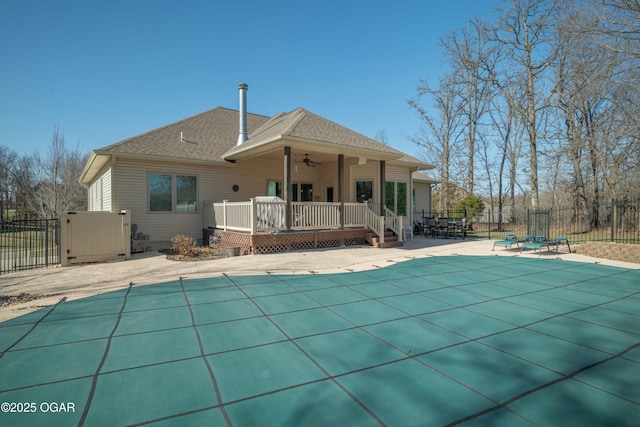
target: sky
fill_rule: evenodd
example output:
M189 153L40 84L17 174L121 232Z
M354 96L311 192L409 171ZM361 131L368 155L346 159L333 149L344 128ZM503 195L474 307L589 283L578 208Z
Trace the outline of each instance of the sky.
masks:
M436 82L444 70L439 37L464 25L476 15L490 20L499 0L324 0L320 1L212 0L0 0L0 143L25 156L48 148L56 125L64 136L68 148L88 152L219 106L238 109L238 83L248 83L248 112L270 116L302 107L372 138L384 130L388 145L420 158L421 148L409 141L419 130L420 120L407 101L415 96L420 79Z

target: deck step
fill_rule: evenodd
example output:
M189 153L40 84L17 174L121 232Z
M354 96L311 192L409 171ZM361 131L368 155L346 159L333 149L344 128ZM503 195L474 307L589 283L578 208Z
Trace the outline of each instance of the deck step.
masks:
M383 243L378 243L378 246L376 246L380 248L384 248L397 247L404 246L404 242L399 241L395 240L397 241L386 241Z
M405 244L400 241L397 235L391 231L387 230L385 233L384 238L385 242L380 244L380 238L374 233L367 233L366 240L371 246L381 248L386 248L403 246Z

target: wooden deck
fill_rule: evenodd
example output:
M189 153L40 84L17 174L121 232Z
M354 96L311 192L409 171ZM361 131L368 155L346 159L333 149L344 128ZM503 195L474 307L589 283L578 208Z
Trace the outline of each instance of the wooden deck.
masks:
M285 201L260 201L254 198L249 201L239 202L205 203L204 223L203 228L235 233L236 237L224 239L241 248L252 248L253 253L279 252L281 246L293 249L304 249L320 247L343 246L335 242L356 240L360 245L361 233L375 233L380 244L384 243L389 229L402 241L402 234L404 227L411 223L409 218L397 215L385 207L381 214L371 209L367 204L358 203L291 202L289 206ZM263 246L272 246L277 249L260 252ZM348 237L358 230L357 238ZM325 242L334 242L329 246L323 246ZM246 235L258 236L254 238L242 237ZM275 236L281 236L274 244ZM208 235L204 241L208 242Z

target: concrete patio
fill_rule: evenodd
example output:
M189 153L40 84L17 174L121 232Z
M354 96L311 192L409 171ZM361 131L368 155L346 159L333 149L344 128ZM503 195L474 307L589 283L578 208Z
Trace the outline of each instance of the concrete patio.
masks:
M2 277L2 293L57 293L54 297L0 310L8 320L0 323L0 424L16 426L222 425L247 426L322 426L331 425L432 426L451 425L634 426L640 416L640 397L635 379L640 375L640 266L597 261L572 254L535 254L491 249L491 241L451 241L417 238L401 249L383 250L366 247L229 258L202 262L175 262L147 252L132 261L17 273Z

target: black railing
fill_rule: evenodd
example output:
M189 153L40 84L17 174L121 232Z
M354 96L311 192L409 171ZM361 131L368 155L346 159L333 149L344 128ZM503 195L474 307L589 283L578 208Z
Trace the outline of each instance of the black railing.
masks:
M613 200L595 209L556 208L550 209L521 209L511 210L487 209L477 212L454 210L427 213L423 211L414 213L414 218L419 221L421 217L460 219L465 218L469 228L467 235L472 237L496 239L504 238L507 233L513 233L519 236L534 235L543 235L548 239L554 239L558 237L566 237L572 242L602 241L624 243L640 244L640 199L626 200Z
M59 219L12 219L0 223L0 274L22 270L45 267L56 266L61 263L60 224Z

